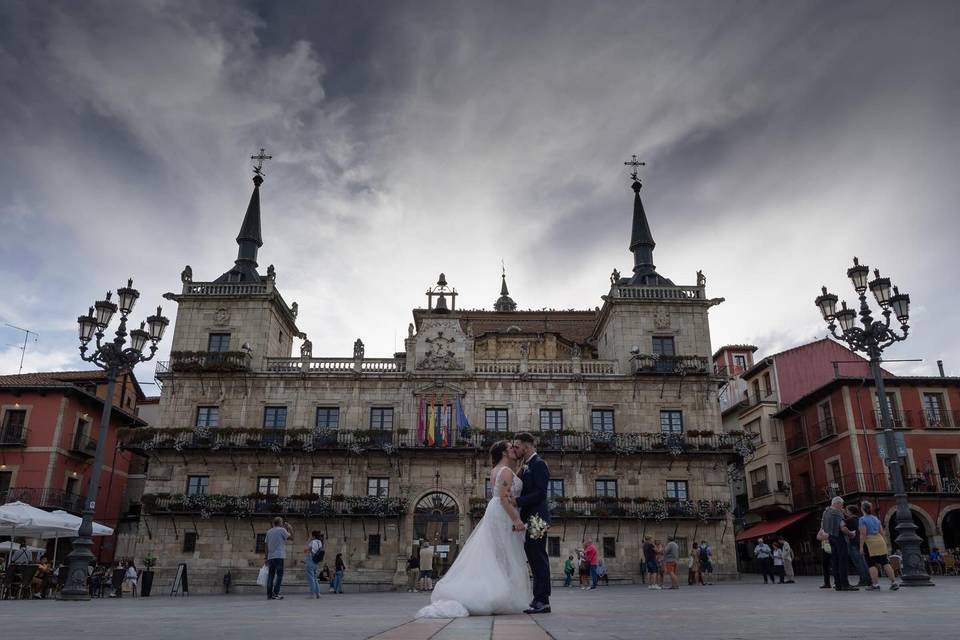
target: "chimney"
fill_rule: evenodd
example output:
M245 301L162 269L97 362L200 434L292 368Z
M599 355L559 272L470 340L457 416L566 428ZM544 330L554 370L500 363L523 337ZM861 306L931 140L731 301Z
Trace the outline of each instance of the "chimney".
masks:
M943 360L938 360L937 363L938 368L940 377L945 377L945 373L944 369Z

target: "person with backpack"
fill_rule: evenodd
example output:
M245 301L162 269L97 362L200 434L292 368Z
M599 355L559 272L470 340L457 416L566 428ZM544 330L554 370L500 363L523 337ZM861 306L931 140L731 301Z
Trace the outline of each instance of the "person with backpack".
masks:
M310 593L310 599L319 599L320 595L320 590L317 578L317 572L318 566L323 560L325 552L323 547L322 536L320 532L315 530L311 534L312 537L307 546L304 566Z
M712 585L712 576L713 572L712 557L712 550L706 541L702 540L699 547L700 571L700 580L702 585L704 582L708 585Z
M415 593L419 592L418 585L420 566L419 550L415 547L412 551L410 556L407 561L408 585L407 591L411 593Z

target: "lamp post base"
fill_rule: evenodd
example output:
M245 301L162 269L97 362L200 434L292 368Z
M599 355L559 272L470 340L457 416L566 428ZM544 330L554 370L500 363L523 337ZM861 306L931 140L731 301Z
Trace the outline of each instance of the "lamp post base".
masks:
M91 599L87 583L90 564L95 558L91 551L93 544L92 538L88 536L81 536L73 540L71 553L67 556L68 574L67 580L60 594L60 600L86 601Z
M898 535L895 542L902 551L902 582L903 586L917 587L922 586L935 586L926 570L926 565L921 549L921 539L916 533L916 527L905 495L898 496L898 507L896 515Z

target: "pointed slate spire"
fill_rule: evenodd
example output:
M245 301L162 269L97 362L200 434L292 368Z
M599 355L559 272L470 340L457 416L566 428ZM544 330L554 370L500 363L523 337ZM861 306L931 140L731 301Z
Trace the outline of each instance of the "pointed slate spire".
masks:
M495 311L502 312L511 312L516 310L517 306L515 302L510 296L505 278L505 269L503 270L500 297L494 304Z
M240 230L236 239L238 246L238 252L234 267L219 277L216 282L261 282L261 277L257 271L257 259L258 249L263 245L261 233L260 193L259 189L264 180L262 175L258 174L253 177L254 187Z
M642 186L639 180L633 180L632 187L635 194L633 214L631 242L629 248L634 255L634 266L633 270L636 277L655 272L655 266L653 262L653 252L655 245L640 195Z

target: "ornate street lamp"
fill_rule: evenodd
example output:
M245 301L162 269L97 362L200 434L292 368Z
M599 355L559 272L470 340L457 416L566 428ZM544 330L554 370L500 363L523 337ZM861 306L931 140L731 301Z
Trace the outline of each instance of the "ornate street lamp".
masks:
M107 293L104 300L97 301L87 314L77 317L81 358L98 366L106 371L108 384L87 495L84 504L82 522L68 558L68 576L60 597L65 600L89 600L89 594L87 586L88 568L94 557L92 553L92 527L106 438L109 427L116 381L119 375L132 369L136 364L153 359L169 320L162 316L161 307L136 329L127 333L127 319L140 295L130 278L126 286L117 290L117 303L111 300L112 292ZM121 319L113 341L104 341L105 330L118 309ZM88 356L88 344L95 338L96 349ZM149 355L144 355L143 351L149 341ZM127 346L128 335L131 342Z
M893 427L893 422L880 365L883 350L894 343L905 340L909 330L909 296L892 287L889 278L881 277L878 270L874 270L875 279L869 280L869 267L863 265L854 257L854 266L846 271L860 299L859 312L848 308L845 302L841 303L841 310L835 309L839 298L824 287L815 302L834 337L847 343L852 350L868 355L875 386L887 453L886 459L896 502L896 516L898 536L895 541L903 553L902 575L904 586L932 586L920 547L921 540L917 534L906 493ZM874 320L866 298L868 287L881 308L882 321ZM900 324L900 331L890 327L892 314ZM858 312L862 326L856 326Z

